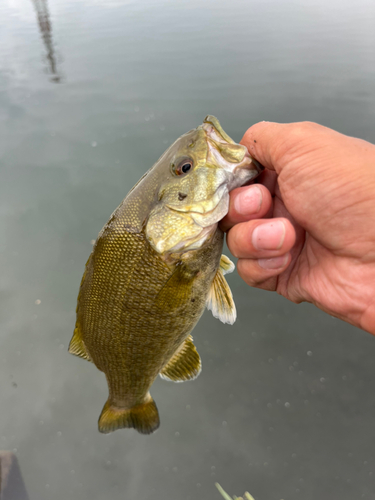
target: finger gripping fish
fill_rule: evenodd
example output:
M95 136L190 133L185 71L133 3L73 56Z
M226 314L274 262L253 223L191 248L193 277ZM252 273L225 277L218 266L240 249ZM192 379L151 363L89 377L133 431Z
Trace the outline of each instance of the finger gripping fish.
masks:
M120 428L135 428L139 433L150 434L159 427L159 413L149 391L157 375L178 382L195 379L201 371L201 361L190 334L206 307L223 322L233 324L236 318L236 311L231 292L224 277L225 273L233 271L235 265L222 254L223 234L217 223L228 213L229 191L255 178L262 168L249 154L246 147L235 143L223 130L215 117L207 116L202 125L180 137L131 190L100 232L87 263L81 283L78 297L76 326L68 351L91 362L106 375L110 395L99 418L99 432L108 433Z

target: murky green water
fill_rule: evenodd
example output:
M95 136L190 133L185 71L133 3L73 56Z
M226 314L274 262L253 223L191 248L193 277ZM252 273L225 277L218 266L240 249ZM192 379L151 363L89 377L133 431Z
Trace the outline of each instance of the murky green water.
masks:
M238 321L233 327L225 326L206 313L193 334L204 365L199 380L184 385L157 381L152 392L160 410L162 425L157 433L146 438L131 430L104 436L97 433L97 418L108 394L104 376L91 365L66 353L74 325L76 294L92 241L114 209L141 175L179 135L194 127L209 113L217 115L228 133L238 140L251 124L260 120L286 121L313 120L352 135L375 141L375 4L369 1L278 0L187 1L79 0L1 0L0 11L0 449L16 450L30 500L174 499L189 500L220 499L213 482L219 481L228 492L239 494L248 489L257 500L344 500L375 499L375 338L306 305L294 305L275 295L248 288L237 275L229 277L238 309Z

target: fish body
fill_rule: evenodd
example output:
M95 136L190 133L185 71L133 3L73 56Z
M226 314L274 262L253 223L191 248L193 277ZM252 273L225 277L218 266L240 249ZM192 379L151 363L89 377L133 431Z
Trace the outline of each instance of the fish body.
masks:
M133 188L113 214L100 233L86 265L78 297L76 326L69 348L70 352L92 362L106 375L110 395L99 418L99 430L105 434L119 428L132 427L144 434L152 433L159 425L158 411L149 391L157 375L174 382L195 379L201 371L201 361L190 335L206 306L221 320L228 323L234 323L236 313L231 292L223 275L233 270L234 266L227 257L221 255L224 235L217 224L228 212L229 191L255 177L262 168L250 156L245 147L234 143L224 132L216 118L208 116L202 125L179 138Z

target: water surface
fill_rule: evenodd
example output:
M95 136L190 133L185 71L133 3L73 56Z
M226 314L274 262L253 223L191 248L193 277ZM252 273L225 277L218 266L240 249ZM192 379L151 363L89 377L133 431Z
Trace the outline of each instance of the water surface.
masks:
M108 394L104 376L91 365L66 353L74 325L76 297L84 265L99 230L132 186L178 136L201 123L206 114L215 114L232 137L238 141L251 124L261 120L282 121L313 120L351 135L375 141L375 4L369 1L277 0L188 1L148 0L2 0L0 12L0 449L15 450L31 500L167 499L200 500L220 498L213 484L218 481L232 494L249 490L257 500L332 500L374 499L375 447L375 342L373 337L307 305L295 305L276 295L248 288L236 274L228 277L239 312L235 326L222 325L207 311L193 334L203 362L203 373L195 382L177 385L158 380L152 390L161 414L161 429L147 438L131 430L104 436L97 433L97 419Z

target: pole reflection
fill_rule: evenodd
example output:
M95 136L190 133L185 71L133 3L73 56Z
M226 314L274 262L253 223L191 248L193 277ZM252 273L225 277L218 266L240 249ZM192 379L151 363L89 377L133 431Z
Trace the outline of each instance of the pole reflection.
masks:
M52 27L48 7L48 0L31 0L33 4L37 14L37 19L41 34L46 50L46 56L48 67L48 71L52 76L51 81L58 83L61 81L61 77L57 69L56 55L55 53L52 35Z

